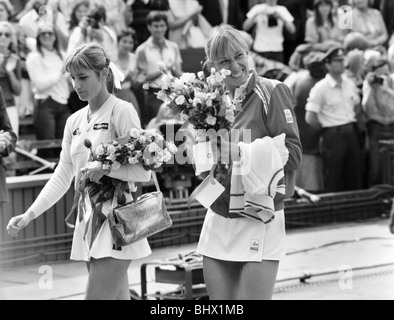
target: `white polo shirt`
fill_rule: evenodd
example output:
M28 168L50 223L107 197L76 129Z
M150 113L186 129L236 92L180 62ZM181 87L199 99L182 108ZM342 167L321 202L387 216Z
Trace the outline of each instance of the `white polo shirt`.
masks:
M312 88L306 107L307 111L318 113L318 119L323 128L326 128L348 124L356 121L356 115L355 108L360 102L360 97L356 85L344 75L342 77L342 84L340 84L329 74L319 82Z

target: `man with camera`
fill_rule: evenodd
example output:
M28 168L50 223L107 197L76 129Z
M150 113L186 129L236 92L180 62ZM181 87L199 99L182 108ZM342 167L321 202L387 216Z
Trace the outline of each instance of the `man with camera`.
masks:
M382 183L382 174L380 150L380 140L391 140L394 136L394 82L390 75L390 71L387 58L380 57L374 59L371 65L371 70L365 77L363 88L363 96L362 107L367 119L367 126L369 142L369 185L372 186Z
M254 37L253 51L265 58L281 62L284 63L284 28L290 34L294 34L296 30L293 17L285 6L277 5L278 0L267 0L266 3L256 5L248 12L246 20L243 25L243 29L248 32L253 31Z

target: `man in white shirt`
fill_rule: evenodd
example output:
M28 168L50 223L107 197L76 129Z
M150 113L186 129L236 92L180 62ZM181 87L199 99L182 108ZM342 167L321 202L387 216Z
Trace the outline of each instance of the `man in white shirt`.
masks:
M362 174L361 165L363 161L357 129L356 120L356 115L360 108L360 99L359 92L355 84L350 80L344 76L344 51L340 48L332 48L321 58L325 63L328 73L326 77L315 85L311 90L306 108L306 122L316 129L321 130L322 134L322 153L324 165L324 192L334 192L358 190L362 187Z

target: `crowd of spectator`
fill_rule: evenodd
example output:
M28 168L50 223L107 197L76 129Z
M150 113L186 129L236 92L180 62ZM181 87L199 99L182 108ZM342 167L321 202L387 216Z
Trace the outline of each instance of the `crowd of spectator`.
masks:
M12 126L18 135L19 118L34 117L37 139L61 139L66 117L86 105L79 99L62 68L66 56L82 43L95 42L103 46L126 77L117 96L132 103L138 111L144 127L153 122L162 107L156 97L157 87L153 86L148 90L141 90L146 81L159 82L161 74L157 66L157 61L163 61L177 77L183 73L182 51L203 47L211 28L224 22L242 30L250 50L250 63L259 75L285 82L293 92L295 109L304 149L303 167L298 171L297 186L313 192L334 192L364 188L382 183L380 141L394 138L394 24L391 17L394 12L394 1L384 0L122 0L14 0L0 0L0 85L4 93ZM42 26L43 20L52 27Z

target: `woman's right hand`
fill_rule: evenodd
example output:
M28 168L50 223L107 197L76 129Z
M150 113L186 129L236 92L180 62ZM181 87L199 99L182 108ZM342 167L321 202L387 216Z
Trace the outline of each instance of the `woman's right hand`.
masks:
M8 234L12 237L17 237L19 231L28 226L33 219L34 221L34 214L31 210L22 215L14 217L10 220L8 224L7 229Z

